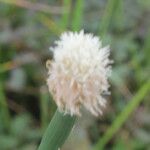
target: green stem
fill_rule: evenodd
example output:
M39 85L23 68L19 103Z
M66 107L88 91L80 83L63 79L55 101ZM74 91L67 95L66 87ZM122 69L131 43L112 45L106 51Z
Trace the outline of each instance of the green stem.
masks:
M81 26L82 21L83 13L84 0L77 0L75 6L73 14L72 29L74 31L79 31Z
M42 139L40 146L39 146L38 150L57 150L62 146L69 134L75 122L76 118L75 116L65 115L62 113L61 113L57 110L48 127Z
M149 57L150 59L150 50L149 52L150 48L150 28L149 28L147 33L146 38L144 42L144 46L143 49L145 57L145 60L147 64L145 64L149 66L150 62L150 61ZM142 66L141 67L142 69Z
M2 81L0 81L0 119L4 120L2 121L5 129L8 131L9 131L10 123L10 116L7 101L6 103L6 99L3 87Z
M63 8L63 14L61 20L61 24L60 25L63 30L66 30L68 26L70 14L71 6L71 2L73 1L69 0L64 0L63 2L63 6L64 10Z
M113 15L114 15L116 10L118 6L118 2L121 0L109 0L106 7L102 20L100 24L99 33L101 37L105 36L105 35L107 32L112 20Z
M43 130L47 127L48 123L49 114L48 111L49 104L48 106L49 102L49 94L45 88L46 87L42 87L41 89L40 96L40 107L41 121L42 128Z
M113 136L120 128L123 124L128 118L129 116L137 107L144 98L146 95L146 94L150 92L150 80L144 84L137 93L131 100L129 103L116 119L114 121L111 126L106 132L104 136L100 139L96 145L94 150L100 150L104 149L104 147Z

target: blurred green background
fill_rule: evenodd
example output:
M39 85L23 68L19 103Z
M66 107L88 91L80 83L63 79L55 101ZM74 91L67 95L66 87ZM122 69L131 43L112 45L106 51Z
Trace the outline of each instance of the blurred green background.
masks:
M47 71L45 66L46 60L52 58L49 48L63 31L69 30L76 31L83 29L87 32L91 32L95 35L100 36L104 45L109 44L111 48L111 57L114 61L112 76L110 80L111 84L111 94L109 98L107 107L104 111L104 115L97 118L93 117L87 111L83 112L83 116L79 119L73 131L62 148L62 150L89 150L93 149L124 150L150 150L150 71L150 0L48 0L0 0L0 150L35 150L37 147L45 130L55 111L56 107L49 92L48 94L46 83Z

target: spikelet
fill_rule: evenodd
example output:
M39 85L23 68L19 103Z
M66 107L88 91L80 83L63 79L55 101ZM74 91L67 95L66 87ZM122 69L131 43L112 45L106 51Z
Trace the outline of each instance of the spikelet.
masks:
M94 115L97 116L102 113L102 109L105 105L106 101L102 95L109 93L108 89L109 87L108 78L111 72L111 60L109 60L110 51L109 47L102 47L102 44L98 37L91 34L85 34L83 30L79 32L66 32L62 34L59 40L55 42L56 46L54 47L50 47L54 54L54 60L48 64L48 77L47 82L50 92L51 92L59 110L68 114L72 115L76 115L81 116L80 109L81 107L85 107L88 110Z

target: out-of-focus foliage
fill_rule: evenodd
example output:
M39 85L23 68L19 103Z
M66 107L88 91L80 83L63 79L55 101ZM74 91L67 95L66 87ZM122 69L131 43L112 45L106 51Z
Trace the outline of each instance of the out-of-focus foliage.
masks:
M0 0L0 150L35 150L40 141L42 135L53 115L56 108L51 96L48 92L46 82L47 71L45 66L46 60L52 58L52 54L49 50L49 46L52 46L55 39L65 30L78 30L83 29L87 32L92 32L96 35L101 36L105 44L110 44L111 52L111 57L114 61L112 76L110 80L112 85L110 89L112 94L110 95L107 106L102 117L94 118L87 112L83 112L83 116L79 120L74 130L62 149L65 150L89 150L105 135L106 131L132 98L142 86L145 83L150 79L150 0L92 0L59 0L55 1L41 0ZM150 144L150 95L146 95L141 104L137 106L132 116L128 116L125 123L117 133L114 133L113 138L105 146L106 149L121 150L131 149L140 150L148 149Z

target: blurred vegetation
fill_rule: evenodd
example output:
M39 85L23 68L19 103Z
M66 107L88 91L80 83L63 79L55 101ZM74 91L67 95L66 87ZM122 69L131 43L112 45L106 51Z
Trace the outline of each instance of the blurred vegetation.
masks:
M48 92L46 84L47 71L45 65L46 60L53 57L49 50L49 46L52 46L54 41L64 31L69 30L78 31L83 28L87 32L91 32L99 36L103 39L105 45L110 43L111 51L111 57L114 61L112 76L110 80L111 84L111 94L108 101L108 105L104 112L104 116L96 118L85 112L79 120L69 138L62 149L65 150L88 150L92 149L135 150L148 150L150 147L150 80L150 0L88 0L21 0L0 0L0 150L32 150L36 149L43 133L54 113L56 108L51 96Z

